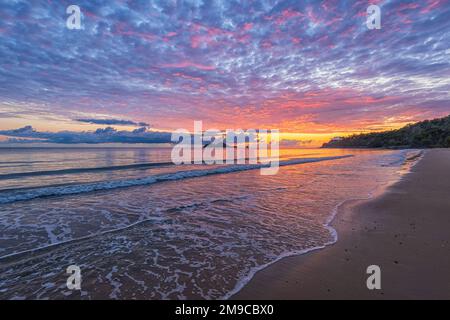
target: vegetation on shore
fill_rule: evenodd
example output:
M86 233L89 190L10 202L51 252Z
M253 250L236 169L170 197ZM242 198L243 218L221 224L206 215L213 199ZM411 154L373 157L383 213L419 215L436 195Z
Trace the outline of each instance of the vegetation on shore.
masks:
M442 118L424 121L408 125L400 129L383 132L353 135L352 136L333 140L323 145L323 148L411 148L446 148L450 147L450 116Z

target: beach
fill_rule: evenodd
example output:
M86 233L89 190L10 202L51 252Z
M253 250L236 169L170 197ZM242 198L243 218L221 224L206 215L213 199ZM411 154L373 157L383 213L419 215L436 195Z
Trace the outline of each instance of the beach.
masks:
M331 225L337 231L338 240L334 245L302 255L285 258L258 272L253 278L241 291L234 295L231 299L431 299L450 299L450 231L450 150L435 149L425 151L423 158L399 181L371 200L361 201L348 201L339 207L337 214ZM369 265L378 265L381 270L381 290L367 290L366 281L369 276L366 272Z
M0 151L2 162L0 169L0 235L0 298L9 299L228 299L243 288L257 272L282 259L325 247L336 242L336 231L329 226L337 206L351 199L367 199L380 187L394 183L408 170L410 162L421 150L282 149L278 175L262 176L258 168L237 165L221 166L167 165L171 149L139 148L100 148L92 149L59 149L19 149ZM72 264L81 268L83 280L81 292L68 290L66 268Z

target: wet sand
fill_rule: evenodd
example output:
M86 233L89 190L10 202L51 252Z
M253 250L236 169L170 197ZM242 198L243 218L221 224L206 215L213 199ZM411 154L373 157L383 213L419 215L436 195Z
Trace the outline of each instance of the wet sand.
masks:
M384 193L369 201L358 201L348 202L341 206L332 225L337 231L339 239L335 245L300 256L285 258L261 271L239 292L231 299L422 299L450 299L450 149L427 150L422 160L399 182L388 188ZM369 265L378 265L381 269L381 290L368 290L365 282L369 276L366 272Z

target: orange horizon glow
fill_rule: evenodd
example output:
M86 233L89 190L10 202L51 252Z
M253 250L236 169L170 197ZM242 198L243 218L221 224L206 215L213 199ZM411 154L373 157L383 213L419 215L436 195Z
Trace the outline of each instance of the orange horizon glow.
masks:
M408 124L414 123L416 121L400 121L396 122L392 120L377 124L373 123L365 128L359 125L353 127L337 126L324 126L305 123L298 125L298 130L306 130L309 124L312 131L298 131L294 128L290 127L288 132L286 129L286 122L284 122L282 128L278 128L274 125L254 129L280 129L280 135L281 147L283 147L283 141L298 141L298 145L293 147L312 148L319 147L330 140L335 137L346 137L356 134L387 131L398 129ZM81 123L74 121L52 121L37 119L30 119L19 118L0 123L0 130L14 130L25 126L30 125L36 130L42 132L75 131L73 132L94 131L99 128L112 127L120 131L130 131L137 128L133 126L103 125ZM251 127L242 123L232 128L223 124L215 123L210 125L204 124L203 131L212 129L223 130L246 130ZM193 131L193 122L187 121L182 121L179 128L160 128L152 127L150 131L163 132L170 132L181 128L191 132ZM6 141L5 136L0 141Z

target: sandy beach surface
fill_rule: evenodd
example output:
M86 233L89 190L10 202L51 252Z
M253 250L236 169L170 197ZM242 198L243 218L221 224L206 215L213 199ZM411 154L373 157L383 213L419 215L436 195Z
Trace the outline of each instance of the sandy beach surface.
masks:
M259 271L249 283L231 299L423 299L450 299L450 149L426 150L422 160L400 181L372 200L347 202L340 207L332 226L337 230L339 240L334 245L300 256L285 258L263 270ZM367 270L369 265L378 265L381 269L381 290L368 290L366 283L368 277Z

